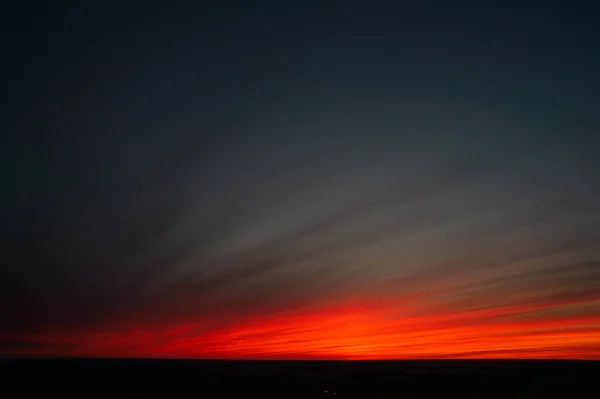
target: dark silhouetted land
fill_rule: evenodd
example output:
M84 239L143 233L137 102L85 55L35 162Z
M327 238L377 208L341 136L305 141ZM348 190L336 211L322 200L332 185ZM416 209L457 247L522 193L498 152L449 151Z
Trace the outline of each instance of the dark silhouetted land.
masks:
M0 361L3 390L15 388L15 396L24 397L132 398L164 397L169 398L320 398L328 397L345 398L544 398L550 397L579 398L600 398L600 362L586 361L523 361L517 360L419 361L234 361L166 360L70 359L22 359Z

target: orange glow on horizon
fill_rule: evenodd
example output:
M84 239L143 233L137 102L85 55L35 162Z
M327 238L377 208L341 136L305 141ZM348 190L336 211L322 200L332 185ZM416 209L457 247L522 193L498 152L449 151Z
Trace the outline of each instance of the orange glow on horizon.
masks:
M292 313L260 317L232 326L203 331L201 323L190 322L158 328L145 326L109 329L84 332L48 331L16 337L1 336L30 343L33 350L19 354L54 356L204 358L219 359L334 359L347 360L475 358L588 359L600 359L600 316L571 317L521 320L501 319L508 314L515 315L545 306L500 307L481 310L471 310L403 317L398 307L378 305L340 306L301 313ZM544 305L552 309L565 303Z

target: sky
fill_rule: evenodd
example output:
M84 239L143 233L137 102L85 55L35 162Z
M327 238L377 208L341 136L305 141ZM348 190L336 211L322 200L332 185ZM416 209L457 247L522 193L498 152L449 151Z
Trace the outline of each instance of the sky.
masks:
M0 221L0 356L166 357L236 359L358 359L531 358L600 359L600 75L598 9L590 2L467 2L311 1L291 2L145 2L142 8L126 2L89 1L16 4L4 16L0 135L2 198Z

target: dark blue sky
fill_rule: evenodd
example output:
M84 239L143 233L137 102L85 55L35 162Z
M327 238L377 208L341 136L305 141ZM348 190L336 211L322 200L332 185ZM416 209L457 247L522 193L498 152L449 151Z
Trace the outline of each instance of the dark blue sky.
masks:
M1 144L4 200L1 208L0 337L67 324L83 329L125 319L135 322L159 321L167 325L210 318L216 312L240 317L298 308L306 304L387 295L402 297L431 289L425 308L432 312L576 298L588 304L584 314L598 314L600 243L600 129L600 57L597 7L582 2L439 4L427 2L229 3L200 5L195 2L147 2L142 6L84 1L17 5L5 17ZM558 319L581 311L556 308L547 317ZM15 345L13 335L0 348Z

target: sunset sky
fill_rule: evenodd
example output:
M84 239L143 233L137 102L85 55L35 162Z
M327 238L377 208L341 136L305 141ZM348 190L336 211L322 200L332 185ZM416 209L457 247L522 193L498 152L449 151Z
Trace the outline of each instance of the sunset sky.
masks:
M87 0L16 5L3 17L3 79L0 133L2 192L0 223L0 356L62 356L305 359L535 358L600 359L600 48L599 9L590 2L543 2L541 7L519 2L473 2L315 1L252 2L148 1L140 8L117 2Z

